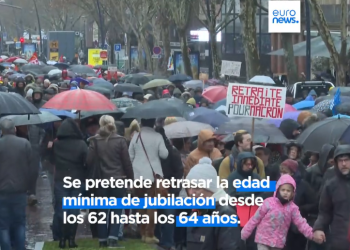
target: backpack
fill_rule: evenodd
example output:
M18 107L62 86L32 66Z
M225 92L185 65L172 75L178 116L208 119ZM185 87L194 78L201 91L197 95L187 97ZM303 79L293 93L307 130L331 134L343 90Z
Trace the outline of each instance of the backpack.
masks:
M233 155L231 153L229 157L230 163L230 172L234 172L232 171L235 170L235 160Z

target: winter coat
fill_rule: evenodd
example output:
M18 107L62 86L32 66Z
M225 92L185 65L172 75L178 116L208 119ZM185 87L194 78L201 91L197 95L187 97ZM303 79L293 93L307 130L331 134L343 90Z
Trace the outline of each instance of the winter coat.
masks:
M220 179L227 179L231 173L231 159L234 159L233 171L237 169L237 159L240 152L236 146L233 146L232 150L231 151L231 156L226 156L228 157L224 158L220 165L219 169L219 173ZM254 173L256 173L261 177L259 178L264 179L266 176L264 162L263 164L262 160L254 155L254 157L256 157L258 164L258 168L256 169L254 169Z
M43 100L43 92L41 88L37 87L33 90L32 97L32 99L33 105L39 109L40 108L47 102ZM35 101L34 96L37 92L38 93L41 95L40 99L36 100Z
M331 227L329 240L327 237L327 242L332 250L349 250L350 244L348 240L348 236L350 219L350 174L344 175L341 173L335 160L334 172L335 172L335 176L326 182L321 193L319 205L319 212L318 217L314 225L313 229L323 231L330 226ZM350 155L350 145L340 145L335 150L334 157L335 159L339 156L344 155Z
M110 179L112 176L116 179L125 178L134 180L134 175L132 166L128 150L127 142L125 138L116 134L112 134L107 138L98 134L88 139L89 144L89 148L87 158L87 165L90 170L94 168L99 168L101 176L98 177L104 179ZM94 165L98 163L98 166Z
M317 198L318 200L321 192L321 188L323 183L323 177L325 173L329 167L327 162L329 158L330 153L334 147L333 145L329 144L324 144L322 148L319 155L320 155L320 159L319 159L318 163L306 169L307 172L306 181L308 181L314 190L317 191Z
M254 193L250 192L237 192L233 185L233 181L236 180L241 180L248 179L250 176L252 180L257 179L255 180L259 180L261 179L258 174L254 173L254 172L250 174L247 173L242 171L243 165L243 160L249 158L255 158L254 154L250 152L243 152L238 155L237 160L237 170L231 173L228 178L228 194L233 197L247 197L252 195ZM260 194L255 192L254 192L255 195Z
M163 173L160 159L166 159L169 153L166 147L162 136L158 133L152 128L146 127L142 127L139 133L135 133L130 143L128 152L129 150L130 159L132 163L134 174L134 179L140 179L141 175L145 179L150 179L152 182L154 179L152 169L157 174L163 177ZM144 148L142 147L141 138L144 146ZM147 155L146 155L145 151L146 149Z
M26 193L30 184L34 178L38 178L33 174L37 173L38 166L34 167L31 163L32 156L31 151L31 147L30 143L26 139L18 137L14 135L3 135L0 139L0 194L22 193Z
M203 145L206 141L210 140L215 139L214 134L212 131L208 130L203 130L198 134L197 148L190 153L186 161L184 171L184 176L186 177L192 167L198 164L199 160L204 157L209 157L212 161L216 159L221 158L222 156L221 152L216 148L214 148L212 152L208 153L203 149Z
M240 235L240 231L239 227L188 227L187 230L187 250L240 250L240 244L241 240ZM199 215L204 215L206 214L211 215L214 211L218 211L220 216L225 215L229 216L237 214L235 208L230 206L220 206L218 203L215 210L209 210ZM227 195L224 190L220 189L218 192L214 193L212 197L219 199L219 198Z
M298 206L292 201L288 202L287 204L283 205L276 196L279 187L284 184L291 184L296 190L296 184L293 178L288 175L282 175L277 184L277 190L274 195L274 197L267 198L262 205L241 231L241 236L244 241L252 234L254 229L257 227L255 238L255 243L266 245L270 247L280 248L282 249L285 245L287 233L291 223L295 224L299 231L309 239L313 239L313 234L312 229L301 215Z
M55 180L61 182L65 176L69 176L73 179L78 179L82 180L86 177L87 171L85 163L86 163L87 152L88 150L87 146L79 129L74 120L70 118L66 118L62 123L58 130L57 135L57 140L54 141L53 146L53 162L55 166Z

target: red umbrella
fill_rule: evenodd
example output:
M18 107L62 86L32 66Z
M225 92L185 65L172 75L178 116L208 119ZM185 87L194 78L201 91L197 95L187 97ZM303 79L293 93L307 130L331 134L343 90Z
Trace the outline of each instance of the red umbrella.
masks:
M5 60L5 62L13 63L16 59L20 59L21 58L16 56L14 57L10 57Z
M109 100L103 95L97 92L88 90L79 89L75 90L65 91L56 95L44 104L43 108L55 109L60 110L70 110L89 111L112 110L116 110L116 106Z
M298 110L296 109L292 106L293 105L288 104L285 104L285 111L283 112L293 112Z
M212 103L215 103L221 100L226 98L227 94L227 86L213 86L206 88L203 92L202 96Z
M90 68L93 69L95 67L92 65L86 65Z

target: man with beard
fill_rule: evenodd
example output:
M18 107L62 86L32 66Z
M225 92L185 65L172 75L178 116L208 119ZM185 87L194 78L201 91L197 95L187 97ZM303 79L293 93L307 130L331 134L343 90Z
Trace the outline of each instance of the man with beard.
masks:
M38 109L42 107L42 106L47 102L42 99L43 97L43 92L41 88L36 88L33 90L32 97L32 101L35 107L39 108Z
M336 250L349 250L350 246L349 239L348 240L350 215L349 211L350 203L349 195L350 193L350 145L340 145L335 149L334 156L334 168L335 176L324 184L320 198L319 209L319 213L313 228L314 230L314 238L322 238L326 241L324 230L330 226L331 227L329 240L327 237L327 244L329 244L329 249Z

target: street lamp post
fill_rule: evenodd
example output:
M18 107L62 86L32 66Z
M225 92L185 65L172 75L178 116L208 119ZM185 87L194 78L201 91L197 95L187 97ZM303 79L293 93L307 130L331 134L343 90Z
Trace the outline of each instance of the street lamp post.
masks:
M212 56L212 51L211 47L212 43L210 33L209 35L209 39L208 43L209 49L208 47L209 57L209 78L212 78L213 63ZM206 4L208 20L207 19L208 24L208 28L209 27L213 17L211 17L210 5L209 1L211 0L206 0ZM209 34L209 29L208 32Z
M40 44L39 49L40 47L40 54L39 52L40 56L42 52L43 53L42 33L40 19L38 12L36 1L37 0L33 0L36 13L38 24L39 34L40 40Z
M311 33L310 29L311 29L310 10L309 0L304 0L305 5L305 9L306 27L306 80L310 81L311 79Z

